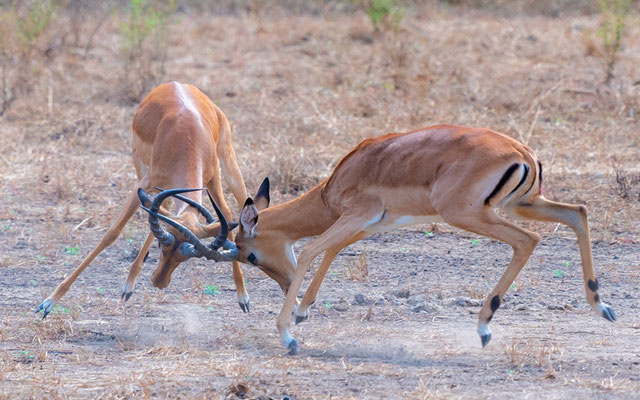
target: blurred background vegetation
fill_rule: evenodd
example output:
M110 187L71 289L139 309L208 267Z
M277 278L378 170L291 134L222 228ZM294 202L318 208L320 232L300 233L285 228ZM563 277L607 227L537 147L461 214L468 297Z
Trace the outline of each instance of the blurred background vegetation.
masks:
M196 84L220 106L232 122L241 168L250 189L268 174L274 183L276 201L283 201L309 189L327 175L340 157L361 139L395 130L404 131L439 123L486 126L506 133L532 146L545 164L547 195L560 200L586 202L592 210L596 235L611 240L626 229L630 215L640 215L639 127L640 99L640 2L636 0L348 0L107 0L18 0L0 2L0 122L6 137L0 140L5 167L23 166L22 173L8 174L3 184L24 197L28 183L38 188L28 196L70 200L80 193L86 197L108 184L122 188L97 201L117 206L136 179L128 162L131 119L139 101L157 84L171 79ZM45 166L34 161L44 151L66 156Z
M2 70L2 103L0 109L1 116L19 96L30 92L36 80L46 69L46 65L38 64L35 59L51 59L72 45L75 53L82 49L82 56L87 57L105 21L110 20L118 27L120 38L118 45L121 59L121 88L132 101L138 101L154 86L163 80L167 55L167 36L169 27L181 18L196 14L239 16L255 16L260 19L296 15L322 16L351 15L361 12L367 14L376 33L387 32L398 34L404 18L409 14L419 18L429 9L461 11L468 10L484 11L502 17L520 15L553 17L588 15L598 15L601 20L596 34L586 39L602 41L602 54L606 83L612 78L617 53L620 48L629 13L637 14L640 2L631 0L384 0L225 0L214 1L194 0L119 0L97 1L71 0L14 0L0 2L0 66Z

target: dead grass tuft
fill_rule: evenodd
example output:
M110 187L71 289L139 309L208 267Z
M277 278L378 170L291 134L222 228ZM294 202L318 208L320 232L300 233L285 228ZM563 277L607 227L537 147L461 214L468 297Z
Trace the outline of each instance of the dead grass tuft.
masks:
M536 366L542 369L546 372L546 378L551 379L555 378L558 372L555 366L559 360L563 358L564 350L553 343L535 340L524 340L514 338L504 346L504 353L508 362L517 368L522 368L526 366Z
M613 185L613 189L618 196L627 201L640 201L640 172L631 172L620 166L620 164L614 161L613 164L613 169L615 176L615 184Z
M369 274L367 258L365 249L364 248L356 255L355 260L347 261L348 275L351 280L362 282L368 280Z

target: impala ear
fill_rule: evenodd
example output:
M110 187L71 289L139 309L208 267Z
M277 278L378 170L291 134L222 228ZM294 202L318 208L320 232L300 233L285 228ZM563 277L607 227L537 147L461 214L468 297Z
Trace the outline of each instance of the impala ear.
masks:
M139 188L137 193L140 201L143 206L147 208L149 208L152 202L152 198L141 188Z
M267 176L263 181L259 188L255 198L255 205L258 210L264 209L268 207L270 202L270 197L269 193L270 189L270 184L269 179Z
M230 231L234 230L239 224L238 222L228 222L228 226L229 230Z
M248 233L249 235L253 235L253 231L258 222L258 210L254 204L253 198L248 198L245 203L242 209L240 217L240 222L242 229Z

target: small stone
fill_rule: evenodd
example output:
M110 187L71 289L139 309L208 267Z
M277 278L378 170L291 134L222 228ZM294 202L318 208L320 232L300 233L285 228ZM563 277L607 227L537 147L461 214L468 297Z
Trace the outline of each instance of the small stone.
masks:
M407 303L411 311L418 313L419 312L436 313L441 312L442 309L439 305L440 301L432 296L427 296L427 298L421 295L410 296Z
M546 306L548 310L568 311L575 309L569 304L550 304Z
M427 303L423 296L417 295L410 298L409 297L408 304L409 306L412 311L417 313L418 312L427 310Z
M482 300L475 299L464 297L457 297L453 299L453 303L458 306L465 307L474 306L472 307L477 307L482 305Z
M349 305L345 299L344 298L340 298L340 299L333 307L336 311L343 312L348 310L349 309Z
M355 294L353 302L353 304L360 305L364 305L370 303L370 302L363 294L359 293L357 294Z
M398 298L404 298L406 299L410 297L410 291L407 289L403 289L394 292L393 295Z
M374 303L374 305L384 305L388 302L382 297L379 297Z

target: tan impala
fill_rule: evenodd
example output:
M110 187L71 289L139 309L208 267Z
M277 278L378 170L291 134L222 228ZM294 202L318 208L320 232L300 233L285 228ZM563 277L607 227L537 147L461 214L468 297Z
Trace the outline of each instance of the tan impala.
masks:
M166 192L152 200L145 192L163 188L207 188L229 219L231 212L223 197L220 170L239 205L247 198L245 184L236 161L236 157L231 141L231 131L229 123L222 111L213 104L210 99L194 86L172 82L157 86L140 104L133 121L132 152L133 161L139 181L128 197L115 223L110 227L96 247L35 311L43 310L43 319L50 312L76 279L93 259L116 240L127 222L138 208L140 198L147 207L157 213L163 200L176 191ZM131 267L122 291L122 300L127 301L133 292L135 283L154 237L158 238L161 251L159 263L151 279L155 287L164 288L169 285L172 273L179 264L189 257L179 251L184 237L172 227L167 231L160 226L156 217L150 216L149 220L151 231ZM171 210L163 208L161 212L180 222L199 238L204 238L218 235L221 226L201 204L202 191L192 191L175 201ZM239 263L233 261L233 276L240 305L244 312L249 310L249 301ZM199 214L203 214L207 224L199 223Z
M236 243L239 260L258 266L277 280L286 292L286 298L277 322L281 342L294 354L297 350L297 343L290 333L290 315L295 311L297 324L307 318L309 306L314 303L320 285L332 261L343 248L374 233L409 225L443 220L451 225L507 243L513 248L514 253L510 263L494 290L490 293L479 314L478 331L483 347L489 342L491 335L488 325L507 290L527 261L540 239L539 234L521 228L497 214L494 209L499 208L514 218L558 222L569 226L575 231L580 249L587 301L598 314L610 321L616 320L613 309L600 300L593 264L586 208L581 205L571 205L549 201L541 195L542 166L530 148L503 134L486 129L451 126L435 126L408 133L394 133L364 140L342 159L330 176L302 197L268 209L268 185L263 184L254 201L248 198L243 208ZM324 252L324 257L303 299L296 309L297 298L305 273L316 256ZM292 244L303 237L317 236L301 250L297 264L292 249Z

